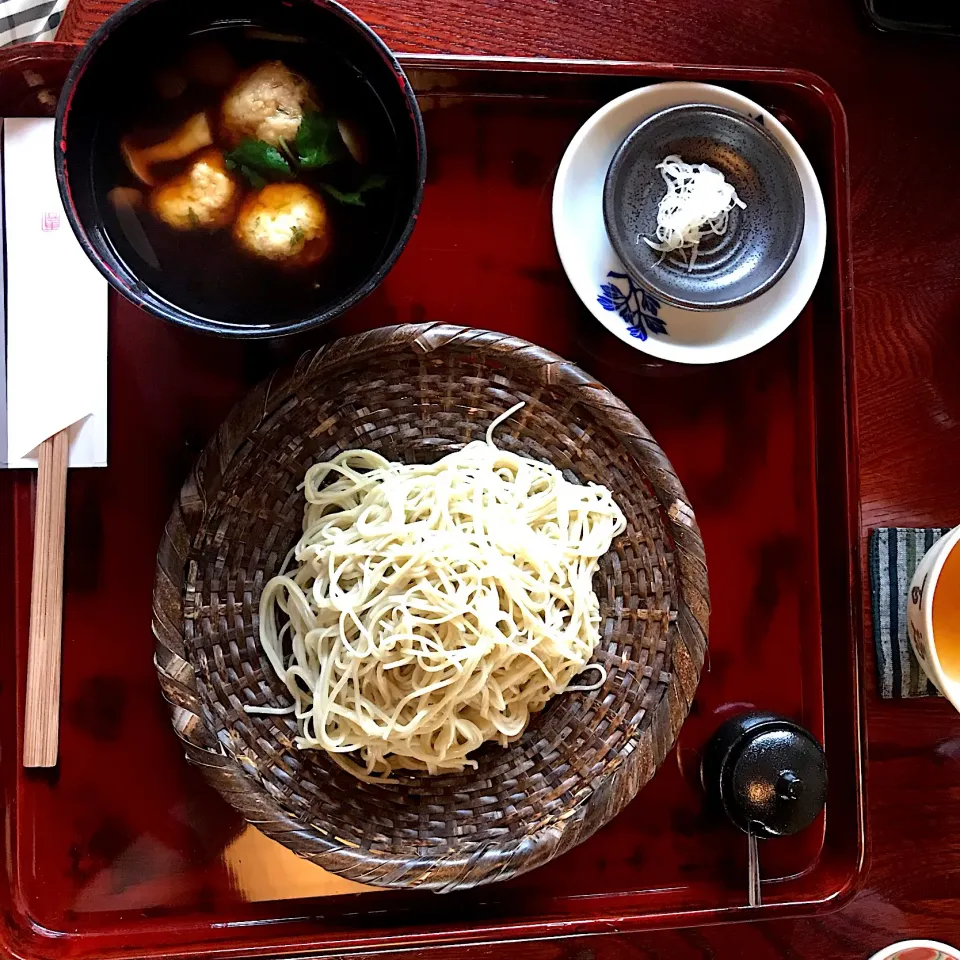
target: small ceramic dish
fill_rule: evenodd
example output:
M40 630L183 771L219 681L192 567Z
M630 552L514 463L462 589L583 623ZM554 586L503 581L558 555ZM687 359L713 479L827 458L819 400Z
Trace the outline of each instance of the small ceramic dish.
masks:
M800 245L804 223L803 189L795 166L778 140L752 118L725 107L695 104L670 107L646 119L626 139L614 155L606 177L603 196L605 225L612 245L631 276L661 300L692 310L724 309L747 302L772 287L788 268ZM697 247L695 257L690 249L663 254L644 239L655 240L658 207L668 188L657 166L666 156L679 156L685 163L706 164L721 172L745 207L735 206L729 213L724 234L706 236Z
M605 105L584 124L571 141L558 168L553 195L553 224L559 255L570 282L593 316L618 338L651 355L664 360L700 364L722 362L755 352L783 332L800 314L814 290L823 265L827 231L823 197L812 166L795 139L774 116L749 99L724 88L692 81L655 84L629 92ZM695 103L726 107L763 125L781 144L797 170L803 193L803 233L796 255L777 283L756 298L737 306L707 311L693 311L671 305L643 288L625 269L609 240L603 219L603 189L609 165L622 142L643 120L671 106Z
M960 960L960 952L949 945L936 941L920 939L903 941L893 944L881 950L872 956L869 960Z

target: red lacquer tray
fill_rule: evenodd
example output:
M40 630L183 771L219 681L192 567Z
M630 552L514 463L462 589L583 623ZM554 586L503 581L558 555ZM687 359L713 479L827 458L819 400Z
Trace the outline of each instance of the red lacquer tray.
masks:
M424 104L430 156L428 186L414 239L383 286L344 322L310 339L242 345L187 333L138 312L117 297L111 301L110 464L106 470L73 471L69 488L60 766L52 772L25 774L19 763L31 547L33 477L11 471L1 476L0 731L7 881L0 890L0 938L9 954L34 957L250 956L383 951L400 947L618 931L820 911L842 903L857 886L864 855L859 649L858 518L851 377L846 142L843 113L833 93L810 74L635 64L406 59ZM279 364L328 337L381 324L436 319L512 332L574 359L636 409L671 458L697 510L707 548L713 601L709 662L677 750L633 804L595 837L557 861L508 883L444 896L368 890L324 873L247 827L184 761L154 677L149 607L156 545L174 498L194 456L244 390ZM554 248L550 218L552 176L570 136L600 104L641 83L671 77L729 83L777 112L798 137L818 172L827 200L830 236L825 270L810 306L790 331L752 357L717 367L689 368L654 362L615 339L588 315L567 283ZM749 705L781 711L801 721L825 741L831 780L826 816L802 836L763 844L764 905L746 909L746 838L705 813L697 779L698 752L723 715ZM76 48L46 45L0 56L0 114L48 113Z

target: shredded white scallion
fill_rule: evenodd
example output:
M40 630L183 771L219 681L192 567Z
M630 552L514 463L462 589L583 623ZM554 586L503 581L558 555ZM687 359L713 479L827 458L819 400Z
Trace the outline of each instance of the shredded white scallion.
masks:
M722 173L706 163L688 164L678 155L669 155L657 167L667 185L667 192L658 205L656 235L656 242L646 237L641 237L650 247L666 255L678 250L690 270L695 264L699 242L708 235L724 236L728 227L729 212L736 207L745 209L745 203L739 199L734 187L726 181ZM685 250L691 250L688 260Z

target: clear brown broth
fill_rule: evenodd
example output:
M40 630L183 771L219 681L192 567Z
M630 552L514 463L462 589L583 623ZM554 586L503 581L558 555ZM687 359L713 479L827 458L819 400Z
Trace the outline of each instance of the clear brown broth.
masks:
M143 208L136 213L159 267L140 255L107 195L98 196L99 213L115 251L145 285L168 302L204 317L240 324L272 322L280 318L318 313L361 284L380 258L397 214L396 192L389 180L386 187L366 194L363 208L327 201L334 239L331 253L320 263L300 271L290 271L242 252L233 240L230 229L182 231L172 229ZM191 44L214 42L223 46L243 70L267 60L279 60L314 84L327 112L355 123L366 137L368 155L362 167L349 160L315 171L303 171L297 180L317 189L321 180L345 191L353 190L372 172L388 174L396 167L396 135L389 118L375 91L348 62L317 44L251 37L248 26L229 26L206 31L187 38L182 50L170 51L164 59L145 66L142 77L132 78L130 88L118 92L118 105L98 127L97 136L112 139L94 152L113 165L99 181L118 186L143 188L123 162L119 147L120 137L131 132L145 142L157 142L198 110L208 109L213 123L225 90L194 83L177 99L163 100L156 91L155 77L160 70L184 60ZM156 166L155 171L161 181L177 174L188 165L189 160Z

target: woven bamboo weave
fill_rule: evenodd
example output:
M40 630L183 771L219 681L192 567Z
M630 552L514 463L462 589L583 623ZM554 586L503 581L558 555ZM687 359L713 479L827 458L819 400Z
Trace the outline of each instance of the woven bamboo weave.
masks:
M181 492L159 548L153 615L158 675L187 754L226 800L269 836L331 871L368 884L448 890L504 879L537 867L590 836L631 801L670 751L696 690L707 644L709 595L703 546L692 508L666 456L634 413L581 369L537 345L501 334L440 324L389 327L341 340L301 359L291 373L261 384L238 405L202 454ZM602 559L594 584L601 604L601 637L592 659L607 667L607 680L597 692L561 694L534 718L521 738L506 748L489 743L475 753L480 769L444 776L408 775L389 785L361 783L320 752L294 749L295 723L289 716L248 715L244 705L286 705L290 700L259 648L258 623L259 594L301 532L303 501L299 485L308 466L350 448L370 447L390 459L427 463L482 435L493 419L521 399L527 405L497 431L497 445L559 466L571 480L607 484L626 515L629 526Z

